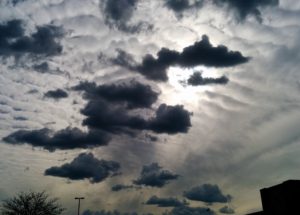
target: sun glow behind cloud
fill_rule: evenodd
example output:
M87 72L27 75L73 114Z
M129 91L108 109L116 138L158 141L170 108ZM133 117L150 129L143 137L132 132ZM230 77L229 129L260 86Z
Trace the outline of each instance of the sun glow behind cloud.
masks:
M187 82L191 75L195 72L201 72L203 78L216 78L220 76L214 68L210 68L202 66L200 66L193 68L189 68L171 67L168 71L169 83L172 87L174 92L170 94L171 95L167 98L173 103L177 103L190 104L196 107L199 101L199 94L203 93L207 91L213 91L215 86L217 85L208 85L192 86L187 83Z

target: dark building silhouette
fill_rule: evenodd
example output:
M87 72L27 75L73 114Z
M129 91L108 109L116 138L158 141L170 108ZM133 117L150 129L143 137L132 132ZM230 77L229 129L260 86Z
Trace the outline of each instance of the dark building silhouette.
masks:
M256 213L246 214L249 215L264 215L264 212L254 212Z
M247 215L286 215L295 214L295 211L299 211L300 199L300 180L289 180L282 183L268 188L264 188L260 190L261 198L263 209L263 211L249 214Z

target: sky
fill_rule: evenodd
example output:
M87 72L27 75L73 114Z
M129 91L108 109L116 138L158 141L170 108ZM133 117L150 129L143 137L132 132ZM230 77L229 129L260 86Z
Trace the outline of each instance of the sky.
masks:
M51 196L58 197L65 208L64 215L76 214L77 207L76 196L84 196L82 211L83 215L133 214L196 215L245 214L261 210L259 189L277 184L289 179L299 179L300 127L300 42L300 1L294 0L79 0L0 0L0 129L0 201L9 198L22 191L47 191Z

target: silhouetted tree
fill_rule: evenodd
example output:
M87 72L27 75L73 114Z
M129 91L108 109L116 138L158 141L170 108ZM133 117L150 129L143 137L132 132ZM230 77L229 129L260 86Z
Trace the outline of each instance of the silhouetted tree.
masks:
M60 215L65 209L58 203L58 199L56 198L52 198L50 199L48 194L44 192L30 192L26 193L22 192L23 193L20 193L16 196L12 198L3 201L1 208L1 214L4 215Z

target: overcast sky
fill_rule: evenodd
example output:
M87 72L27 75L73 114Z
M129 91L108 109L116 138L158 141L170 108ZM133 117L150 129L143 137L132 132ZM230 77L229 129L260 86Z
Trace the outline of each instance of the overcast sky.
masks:
M244 214L261 210L259 189L277 184L288 179L300 179L300 149L300 72L300 1L295 0L0 0L0 170L0 200L6 199L21 191L33 190L38 191L46 190L52 196L59 197L66 210L64 215L70 215L76 212L75 196L84 196L82 207L85 215L105 215L114 210L124 213L129 212L176 215Z

